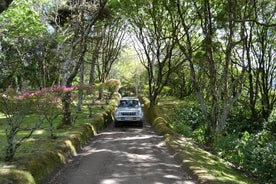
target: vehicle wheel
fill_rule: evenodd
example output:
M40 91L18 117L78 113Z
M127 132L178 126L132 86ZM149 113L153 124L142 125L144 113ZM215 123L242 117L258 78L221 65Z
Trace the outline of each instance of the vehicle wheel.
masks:
M139 121L138 124L138 125L141 129L143 126L143 121Z
M114 121L114 127L116 128L120 127L120 125L118 121Z

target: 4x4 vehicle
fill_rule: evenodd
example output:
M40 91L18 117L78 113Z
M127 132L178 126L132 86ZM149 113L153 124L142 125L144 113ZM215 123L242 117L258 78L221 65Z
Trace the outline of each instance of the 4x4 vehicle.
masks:
M124 123L137 122L139 126L139 127L143 127L143 112L142 110L143 104L141 104L138 98L134 97L124 97L122 98L121 98L117 106L115 113L115 127L118 127Z

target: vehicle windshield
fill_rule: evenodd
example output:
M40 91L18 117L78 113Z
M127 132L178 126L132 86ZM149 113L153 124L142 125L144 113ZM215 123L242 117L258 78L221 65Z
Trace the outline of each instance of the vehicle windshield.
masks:
M139 101L137 100L120 100L120 102L118 106L119 107L139 107Z

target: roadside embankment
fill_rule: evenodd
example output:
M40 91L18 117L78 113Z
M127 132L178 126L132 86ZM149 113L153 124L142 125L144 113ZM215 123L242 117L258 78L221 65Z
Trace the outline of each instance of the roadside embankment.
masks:
M195 143L190 139L184 137L176 133L171 129L167 125L166 120L162 114L158 106L150 107L150 101L146 98L142 98L142 102L144 105L144 111L151 124L155 130L159 135L163 135L167 146L171 149L174 154L175 159L181 163L184 170L190 174L194 178L200 182L198 183L219 184L225 183L230 184L242 184L255 183L251 181L241 173L236 170L228 165L223 160L216 156L202 149Z
M33 184L38 183L45 177L58 169L62 165L67 163L70 158L75 155L80 148L92 137L97 134L97 132L105 127L110 123L113 122L113 116L114 110L112 107L104 112L95 114L89 123L82 124L81 127L75 130L65 139L57 146L55 150L46 150L39 156L35 158L30 158L29 162L25 166L21 168L12 168L0 169L0 184Z

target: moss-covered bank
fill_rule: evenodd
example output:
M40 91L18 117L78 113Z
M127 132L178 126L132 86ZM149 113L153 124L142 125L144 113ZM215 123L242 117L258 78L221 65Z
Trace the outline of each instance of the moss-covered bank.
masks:
M200 182L198 183L219 184L225 183L230 184L240 184L255 183L249 179L239 172L233 168L227 165L224 161L220 159L216 156L202 149L190 139L181 136L172 131L166 124L166 119L162 115L158 106L150 108L149 100L146 98L142 98L142 103L146 104L144 105L144 111L150 122L157 133L164 136L167 145L174 153L175 159L182 163L182 167L194 178Z
M30 158L30 160L23 168L18 168L0 169L0 184L33 184L38 183L45 177L54 171L63 164L67 163L68 159L76 154L79 149L88 141L88 139L97 134L97 132L105 127L110 123L114 121L112 115L114 111L113 109L110 109L105 112L96 114L93 117L92 122L83 124L71 134L57 146L55 150L51 150L43 152L39 157L34 158Z

